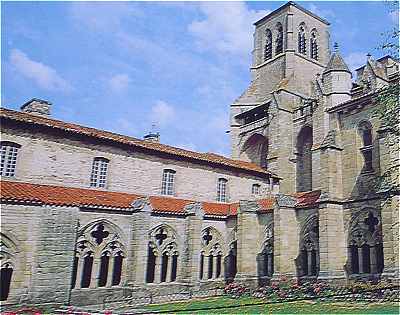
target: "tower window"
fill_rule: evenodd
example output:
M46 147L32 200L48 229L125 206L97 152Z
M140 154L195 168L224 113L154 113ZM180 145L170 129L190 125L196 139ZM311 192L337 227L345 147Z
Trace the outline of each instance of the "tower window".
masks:
M299 30L298 37L298 52L302 54L306 54L306 41L305 30L303 26L301 26Z
M276 41L276 54L279 54L283 52L283 29L281 25L278 25Z
M364 168L362 168L366 171L372 171L373 169L373 153L372 132L372 127L370 123L368 122L363 122L359 125L358 129L359 133L362 143L362 148L360 149L364 159Z
M109 160L105 158L101 157L97 157L93 159L92 171L90 181L90 186L93 187L105 187L106 185Z
M310 40L310 48L311 58L317 60L318 60L318 49L317 36L315 31L313 32L312 32Z
M217 188L217 201L220 202L227 202L227 179L223 178L219 178L221 179L218 179Z
M1 143L1 150L0 148L1 155L0 174L1 176L10 177L14 177L15 175L16 166L18 151L20 147L20 145L12 142L4 141L2 142Z
M174 183L176 171L169 169L167 169L163 171L162 185L161 192L162 195L173 195L174 193Z
M272 33L268 28L266 31L266 41L264 53L264 59L265 61L271 59L272 57Z

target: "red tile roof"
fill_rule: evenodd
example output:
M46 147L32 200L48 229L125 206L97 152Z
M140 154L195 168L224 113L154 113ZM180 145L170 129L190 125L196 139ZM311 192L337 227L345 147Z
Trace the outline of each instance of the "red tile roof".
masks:
M116 208L132 208L131 203L142 196L134 194L87 189L65 187L46 185L42 185L18 182L6 181L0 181L1 200L19 202L31 202L49 205L64 206L86 206Z
M226 216L230 215L230 204L228 203L219 203L207 202L203 202L202 204L202 208L204 212L205 215L220 216Z
M217 167L226 167L259 174L263 176L266 174L275 175L261 167L253 163L231 159L212 153L203 153L186 150L158 143L147 141L110 132L66 122L49 118L3 108L0 108L0 118L41 126L62 130L68 132L87 136L105 140L110 140L114 142L127 145L157 153L167 154L175 157L191 159L198 163L201 162L213 163Z
M170 197L156 196L151 196L149 198L151 206L154 212L167 213L185 214L185 207L190 204L195 202L193 201L187 200L174 198Z
M258 203L260 208L260 212L269 212L273 211L274 207L275 199L273 198L268 198L266 199L262 199L258 200Z
M138 199L143 198L143 195L106 191L91 189L86 189L27 183L3 180L0 183L1 200L7 202L18 202L39 204L61 206L69 206L80 207L85 206L123 209L132 208L132 203ZM196 201L160 196L149 196L150 205L154 212L161 213L185 214L185 207L190 204ZM236 215L238 204L217 203L201 202L205 215L221 216Z
M315 206L321 194L321 191L319 190L314 190L316 191L311 191L299 193L296 194L297 200L297 202L296 207L300 207Z

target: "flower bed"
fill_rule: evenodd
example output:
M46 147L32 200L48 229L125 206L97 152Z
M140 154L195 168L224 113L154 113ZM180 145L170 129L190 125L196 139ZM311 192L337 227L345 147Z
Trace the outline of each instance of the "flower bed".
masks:
M377 302L392 301L399 301L399 287L394 285L389 282L383 280L378 282L356 282L340 287L331 285L327 282L315 281L309 281L301 282L297 280L292 280L282 277L281 279L271 282L269 286L261 287L254 291L252 291L240 284L232 283L226 286L224 291L226 295L235 298L247 295L272 301L283 301L309 299L334 300L353 300Z

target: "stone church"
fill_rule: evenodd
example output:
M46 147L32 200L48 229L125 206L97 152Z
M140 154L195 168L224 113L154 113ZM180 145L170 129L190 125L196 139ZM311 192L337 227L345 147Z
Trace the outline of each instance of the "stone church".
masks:
M399 62L388 55L376 60L366 55L365 65L355 70L355 78L343 59L337 44L331 47L328 22L291 1L255 23L253 59L250 69L252 78L248 88L230 106L231 159L212 153L194 152L161 144L158 134L148 134L143 140L58 120L51 117L51 103L40 99L33 99L22 105L20 111L1 108L1 306L8 307L45 304L105 307L119 303L132 305L220 294L225 284L234 281L254 287L285 275L290 278L323 280L341 283L355 279L399 278L399 220L398 199L384 200L374 190L375 179L386 170L395 157L385 144L386 133L373 114L375 91L390 84L399 84Z

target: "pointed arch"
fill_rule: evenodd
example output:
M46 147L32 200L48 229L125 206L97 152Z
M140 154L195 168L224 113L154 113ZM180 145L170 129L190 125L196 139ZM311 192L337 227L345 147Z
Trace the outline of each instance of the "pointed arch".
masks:
M164 282L173 282L177 280L179 249L179 240L176 231L169 225L163 223L152 228L149 232L148 254L146 276L146 282L151 283L153 282L157 283Z
M298 52L301 54L305 55L306 53L306 36L307 28L305 23L303 22L299 24L298 31Z
M13 275L15 270L17 266L17 260L18 248L16 240L11 233L4 234L0 232L0 278L1 283L0 290L0 301L6 301L9 296L10 290L12 286Z
M264 61L266 61L272 58L272 41L273 41L272 37L272 33L270 29L266 29L265 32L265 38L264 55Z
M307 125L302 127L297 136L296 147L297 152L296 175L296 180L297 192L303 192L312 190L312 156L313 134L313 130L311 126Z
M275 30L276 28L275 49L275 54L277 55L283 52L283 45L284 39L283 28L282 24L278 22L276 25Z
M274 225L272 221L265 227L263 236L263 240L260 253L257 256L257 266L258 276L261 278L268 277L272 277L274 270Z
M200 264L199 269L200 271L199 276L200 280L211 279L218 279L223 277L224 273L223 258L226 252L226 248L225 243L221 234L217 229L211 226L209 226L202 230L201 235L201 241Z
M104 287L110 287L114 285L120 285L122 275L125 267L123 261L126 256L127 250L126 246L127 242L126 238L122 230L116 224L104 219L100 219L89 222L79 230L75 250L75 254L73 268L73 274L71 288ZM111 279L119 279L118 282ZM119 273L118 277L115 273Z
M269 145L268 139L264 135L257 133L255 133L248 138L243 145L241 150L240 157L245 160L252 162L266 168L267 166L267 160Z
M318 38L319 38L318 32L315 28L311 30L310 35L310 57L315 60L318 60L319 56Z
M382 225L380 213L379 211L373 208L364 208L352 215L348 233L348 257L347 268L350 274L379 274L383 272L384 265L383 248Z
M299 253L300 251L299 260L299 270L298 274L301 276L317 276L319 271L319 218L318 214L312 214L307 218L302 227L300 233Z

